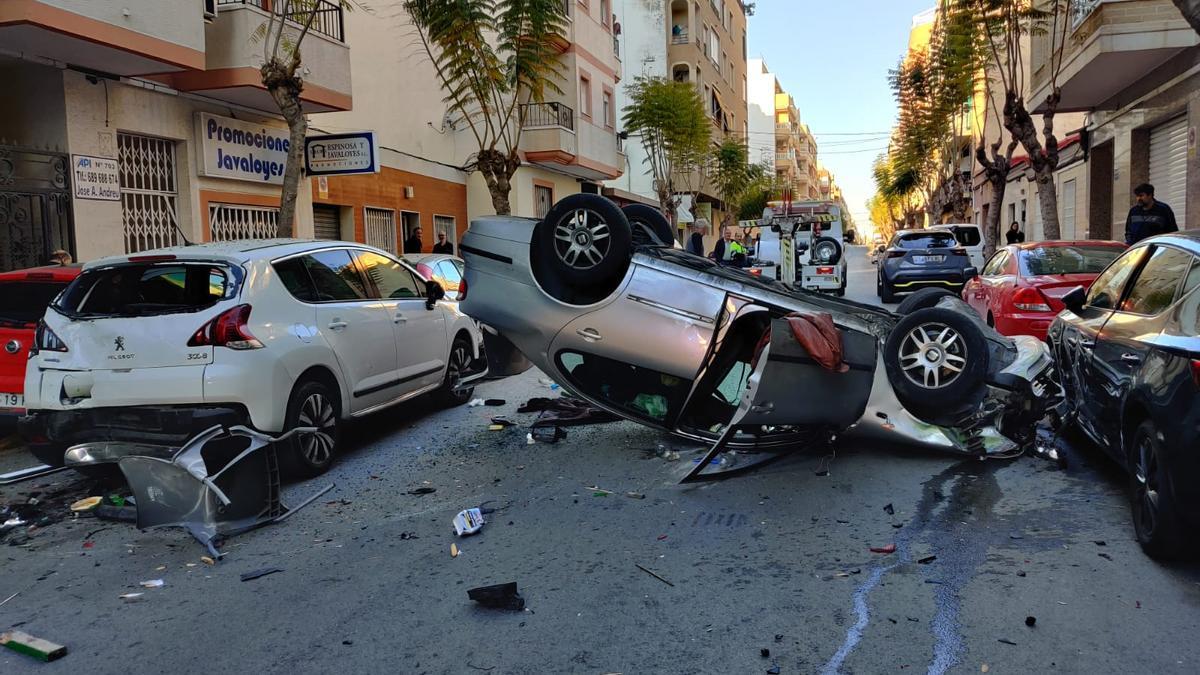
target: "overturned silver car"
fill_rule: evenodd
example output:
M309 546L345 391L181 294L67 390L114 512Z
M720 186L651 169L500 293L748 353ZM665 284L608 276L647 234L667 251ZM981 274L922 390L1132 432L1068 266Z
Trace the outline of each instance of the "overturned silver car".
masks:
M1047 347L1033 338L1007 338L988 327L956 295L931 289L905 299L896 312L809 292L743 272L673 248L671 226L654 209L618 206L600 196L578 194L559 201L541 221L511 217L486 217L473 221L462 242L467 291L461 310L506 337L544 372L591 403L630 420L713 445L710 459L723 449L776 450L829 442L845 434L860 434L974 455L1017 452L1033 446L1038 423L1061 395ZM702 461L693 479L712 468Z

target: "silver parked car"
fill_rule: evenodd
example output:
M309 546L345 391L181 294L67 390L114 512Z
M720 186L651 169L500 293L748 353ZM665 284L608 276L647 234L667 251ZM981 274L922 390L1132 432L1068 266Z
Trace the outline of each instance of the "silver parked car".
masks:
M556 381L594 404L626 418L691 439L714 443L712 457L723 448L766 449L830 442L847 431L969 454L1006 453L1032 446L1037 423L1058 400L1059 387L1046 346L1036 340L1004 337L987 327L965 303L948 292L931 289L911 296L895 312L795 288L668 247L672 230L666 220L652 210L625 211L598 195L576 194L559 201L542 220L494 216L473 221L461 244L469 293L460 306L464 312L503 335ZM841 363L822 365L813 341L800 338L789 317L830 316L840 339Z

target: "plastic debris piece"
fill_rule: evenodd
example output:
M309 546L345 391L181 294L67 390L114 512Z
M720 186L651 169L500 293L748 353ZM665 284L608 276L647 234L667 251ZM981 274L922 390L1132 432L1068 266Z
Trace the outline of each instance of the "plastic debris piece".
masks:
M531 437L538 442L547 443L556 443L560 440L566 438L567 434L564 428L557 426L544 426L540 427L534 427L531 431Z
M669 535L665 534L664 534L657 537L658 542L659 541L663 541L667 539Z
M777 634L773 637L776 643L781 643L785 635L781 634Z
M1100 552L1102 553L1098 553L1099 557L1101 557L1110 561L1114 561L1113 560L1112 556L1106 553Z
M1013 641L1003 638L999 638L998 642L1009 645L1013 646L1017 646L1017 643Z
M127 602L134 601L144 596L144 592L136 592L132 593L126 593L119 596L119 598Z
M535 444L535 440L532 434L533 433L527 433L526 439L527 445L531 445Z
M85 549L92 549L94 546L94 542L90 541L84 541L82 547Z
M504 427L515 426L517 423L509 419L505 416L493 416L491 420L492 425L498 425Z
M208 565L215 565L215 560L212 558L207 556L203 556L199 559L203 562Z
M156 566L155 571L163 571L167 569L167 565L161 565L157 567Z
M27 634L16 629L0 634L0 645L17 652L27 655L45 662L53 661L67 654L67 647Z
M894 509L893 504L889 503L882 508L888 515L894 515Z
M452 558L457 558L460 552L456 544L452 543L450 546L450 554Z
M467 591L469 598L483 606L496 609L521 610L525 608L525 600L519 595L516 581L502 584L473 588Z
M96 496L91 496L74 502L70 507L71 511L78 513L90 511L98 506L103 501L102 497Z
M769 658L770 656L770 650L767 648L761 648L760 651L760 656L763 658Z
M1095 539L1094 544L1098 546L1107 546L1106 541L1102 540L1096 540Z
M990 668L989 668L988 664L985 663L981 665L981 673L985 673L989 672Z
M774 665L766 671L768 675L778 675L781 671L780 666Z
M1025 625L1028 627L1035 627L1037 619L1033 616L1027 616L1025 620Z
M896 549L896 543L891 543L884 546L876 547L872 547L869 549L872 553L889 554L895 553Z
M495 407L506 405L506 400L502 399L494 399L487 399L483 402L486 406Z
M240 575L240 580L244 582L252 580L275 573L284 571L283 569L276 567L269 567L253 570Z
M473 534L479 531L485 523L484 516L479 508L470 508L462 511L453 518L453 525L458 536L463 536Z
M917 560L918 564L929 564L937 559L937 555L930 555Z
M478 398L470 401L467 405L467 407L480 407L486 404L483 398Z
M164 581L161 579L154 579L141 582L140 585L145 588L160 588L164 586Z
M436 488L429 486L422 486L409 491L408 494L415 495L423 495L430 494L436 492Z

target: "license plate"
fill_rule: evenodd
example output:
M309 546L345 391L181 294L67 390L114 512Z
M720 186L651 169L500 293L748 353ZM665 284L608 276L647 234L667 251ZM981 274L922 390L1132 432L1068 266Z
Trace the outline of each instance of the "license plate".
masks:
M918 264L937 263L943 262L945 259L945 255L914 255L913 258L914 263Z
M5 393L0 393L0 408L24 408L24 398L23 394Z

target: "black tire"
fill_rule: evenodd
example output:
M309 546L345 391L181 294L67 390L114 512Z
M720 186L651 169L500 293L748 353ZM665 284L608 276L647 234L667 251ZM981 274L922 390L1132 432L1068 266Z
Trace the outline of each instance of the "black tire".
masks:
M671 246L675 239L670 223L660 210L643 204L630 204L621 208L629 224L633 246Z
M945 289L937 288L925 288L919 290L902 300L895 311L897 314L904 315L910 314L915 311L936 306L942 297L948 296L959 297L952 292Z
M1166 559L1178 556L1183 548L1182 529L1178 517L1170 482L1162 462L1163 446L1154 423L1147 419L1137 429L1129 449L1130 493L1131 508L1136 537L1144 552L1153 558Z
M455 389L454 385L460 373L469 367L471 359L471 345L469 340L462 336L457 336L453 342L448 356L446 372L443 384L436 394L438 401L448 407L460 406L468 402L474 394L474 386L459 389Z
M285 431L304 426L317 426L321 431L314 433L297 435L277 448L281 464L288 474L300 478L310 478L326 472L332 465L339 450L341 409L340 398L336 391L322 380L306 380L297 384L289 400L285 422Z
M901 404L916 417L932 424L952 425L980 401L984 392L990 357L986 340L979 326L968 317L953 310L933 307L918 310L902 318L891 332L885 344L884 362L889 380Z
M812 264L829 265L836 265L840 261L843 254L843 246L836 238L825 236L818 236L812 243L811 247L814 255L817 250L826 248L831 246L833 250L832 254L828 256L826 260L818 261L810 254L810 261Z
M630 260L632 241L629 223L619 207L606 198L596 195L581 193L568 196L554 204L534 233L534 253L545 261L547 273L568 287L575 288L604 283L624 272Z
M882 303L888 304L897 302L897 296L894 292L883 279L881 274L877 281L877 293Z

